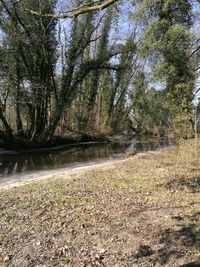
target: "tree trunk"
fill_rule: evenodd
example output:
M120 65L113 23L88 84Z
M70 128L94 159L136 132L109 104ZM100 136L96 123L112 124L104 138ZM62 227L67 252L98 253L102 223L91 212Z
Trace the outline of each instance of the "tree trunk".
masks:
M14 135L13 136L13 131L9 125L6 119L3 114L2 109L0 106L0 120L2 121L5 128L5 132L8 138L7 137L6 144L7 142L9 146L14 147L12 146L16 147L17 145L17 141Z
M24 135L23 132L23 127L21 118L20 113L20 83L21 79L20 76L21 78L20 71L19 60L20 59L16 58L16 72L17 76L16 87L16 121L17 133L19 136L23 136Z

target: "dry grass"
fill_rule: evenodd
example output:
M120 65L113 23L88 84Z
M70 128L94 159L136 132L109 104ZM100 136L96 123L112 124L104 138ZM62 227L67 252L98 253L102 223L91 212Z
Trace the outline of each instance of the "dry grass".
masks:
M0 266L21 267L44 266L48 267L55 266L120 266L184 266L184 264L193 262L195 266L200 266L200 154L200 140L197 146L197 155L194 148L194 140L180 143L179 148L153 153L149 153L118 162L98 166L90 169L72 173L68 175L30 183L19 187L4 190L0 191L0 209L1 213L0 222Z

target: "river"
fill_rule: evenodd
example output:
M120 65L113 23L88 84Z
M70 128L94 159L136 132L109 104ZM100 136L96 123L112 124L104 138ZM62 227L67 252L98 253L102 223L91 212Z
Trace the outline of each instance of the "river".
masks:
M175 144L171 141L167 140L160 140L158 139L141 141L133 139L125 143L102 143L84 144L68 147L57 148L52 150L26 151L17 152L15 151L0 151L0 183L13 182L16 180L31 179L42 174L49 174L59 170L63 170L86 166L119 159L123 159L125 151L131 151L133 150L139 152L154 151Z

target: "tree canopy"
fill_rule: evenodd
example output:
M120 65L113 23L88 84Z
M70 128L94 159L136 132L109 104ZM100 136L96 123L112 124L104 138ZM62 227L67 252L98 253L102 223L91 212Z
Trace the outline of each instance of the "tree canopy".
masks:
M8 1L0 0L0 16L1 38L0 53L1 67L0 114L1 126L0 137L13 146L20 144L45 143L51 141L54 135L67 135L71 133L83 136L106 135L119 132L127 129L134 131L156 127L168 128L187 121L193 125L193 100L195 95L199 64L199 40L197 20L197 7L200 3L187 0L147 0L139 1L135 0L127 2L114 0L96 1L81 1L39 0L35 1L31 0Z

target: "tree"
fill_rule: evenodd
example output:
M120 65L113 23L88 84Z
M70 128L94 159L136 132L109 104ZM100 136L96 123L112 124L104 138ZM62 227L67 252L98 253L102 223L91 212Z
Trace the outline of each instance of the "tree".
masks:
M189 56L191 52L190 48L191 46L192 37L189 31L192 21L192 8L191 3L187 0L176 1L172 0L137 1L133 1L137 7L137 10L133 17L141 23L141 14L143 14L143 22L144 28L140 45L140 49L141 55L148 58L153 70L154 77L154 81L158 81L160 80L165 81L167 92L173 106L178 107L183 111L191 112L191 105L195 74L194 63Z
M10 57L15 67L9 64L10 73L14 74L9 78L13 84L12 95L16 108L16 119L17 131L23 135L23 124L21 115L25 108L28 115L26 118L28 127L26 135L27 140L45 142L50 139L53 135L64 111L69 109L79 90L81 84L91 72L95 70L97 78L98 69L105 68L112 54L108 53L102 56L100 51L92 58L84 56L92 41L94 33L100 25L98 22L96 28L92 24L92 17L90 13L81 16L74 19L72 28L64 29L65 35L70 40L65 40L66 44L62 53L63 63L61 72L58 81L56 72L57 54L58 50L56 36L56 21L52 18L43 16L41 17L28 15L26 11L28 7L36 10L40 13L49 13L53 11L57 1L41 1L5 2L1 0L2 11L6 19L2 20L2 29L5 35L4 41L12 52ZM108 34L104 28L99 47L103 47L101 44L105 43L104 38ZM12 135L12 130L8 128L8 124L5 118L2 120L10 136ZM92 102L96 93L91 92L90 97ZM95 82L93 79L93 92ZM54 100L56 104L53 104Z
M129 114L133 114L138 124L143 120L145 125L150 127L165 124L164 120L168 121L167 116L175 115L182 112L190 114L192 103L195 72L195 59L199 51L198 46L191 47L193 40L190 31L192 23L192 7L189 0L154 0L134 1L133 16L138 25L137 30L132 21L134 33L127 33L122 40L114 40L117 31L113 21L121 21L119 0L88 0L84 2L80 0L75 0L69 3L71 7L67 12L55 14L58 10L57 1L34 0L12 1L0 0L0 27L3 34L1 48L1 86L0 119L3 125L2 129L13 144L19 142L32 143L49 143L53 138L54 134L58 134L61 128L64 135L67 129L86 136L96 133L111 132L117 132L123 130L129 121ZM163 91L149 90L153 85L146 72L151 66L154 82L163 81L166 85ZM8 106L11 108L12 117L8 116ZM70 21L65 21L61 18L74 18Z
M2 29L5 35L5 41L12 52L12 60L16 66L13 72L15 92L17 121L18 129L22 128L22 124L20 116L20 110L19 105L25 104L30 117L30 127L28 131L32 139L41 134L44 130L47 120L47 114L49 99L54 82L53 81L55 57L55 39L54 35L55 27L55 23L51 19L45 18L35 18L30 16L24 11L27 6L32 7L49 12L53 9L57 1L52 1L48 3L45 1L24 1L21 3L5 2L2 0L1 2L3 10L7 19L2 25ZM19 104L19 95L23 94L22 102ZM8 66L12 69L12 64Z

